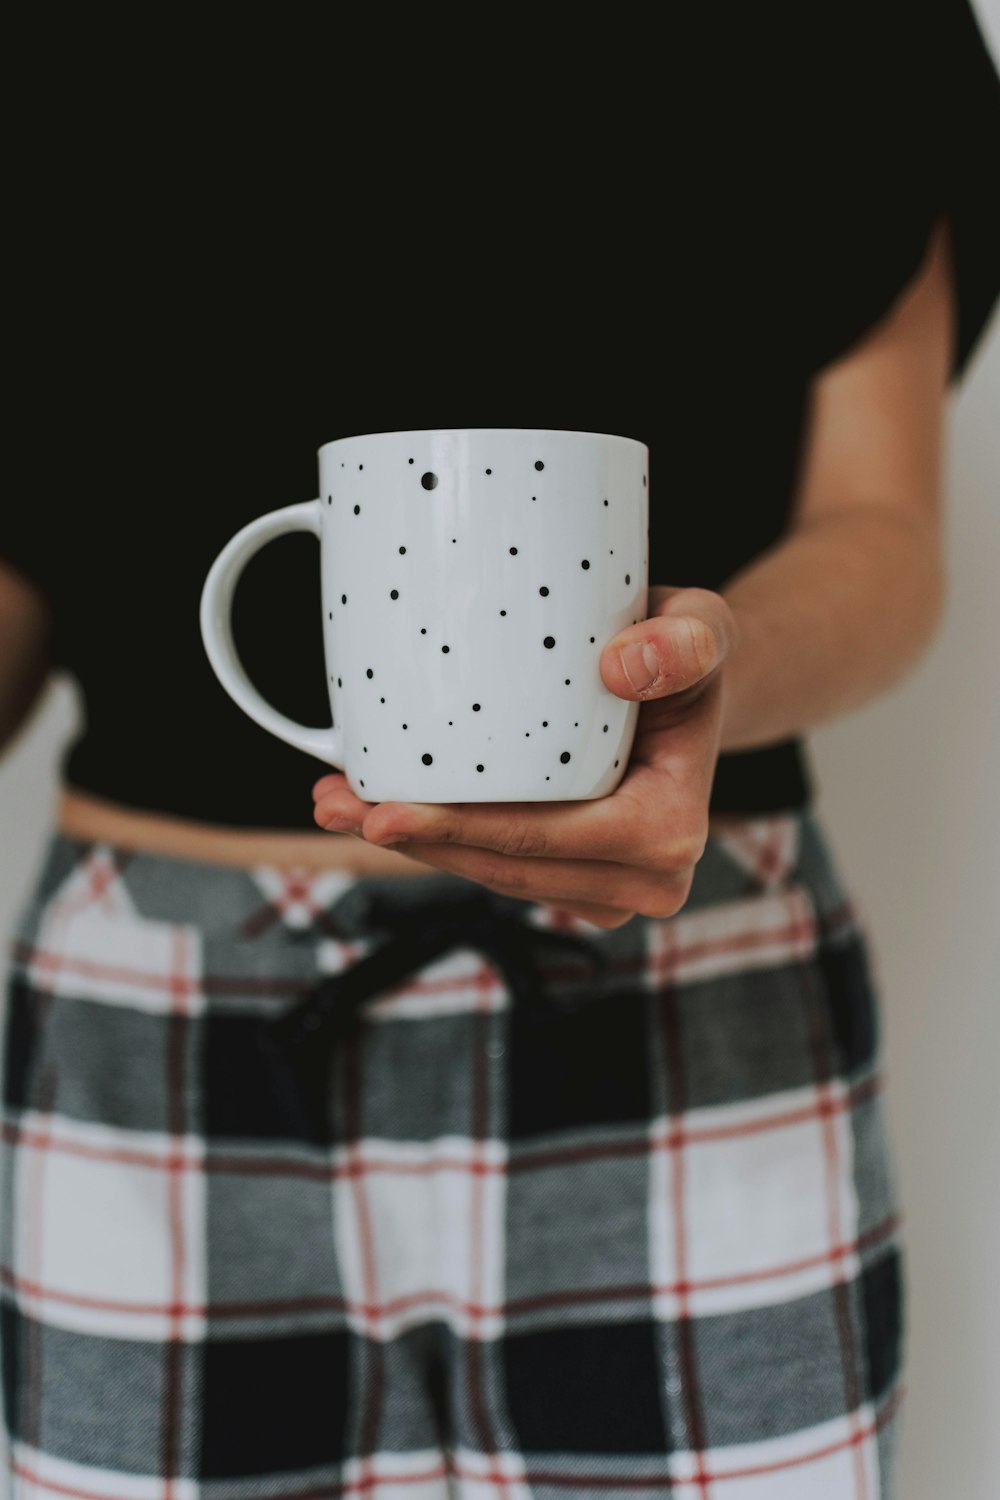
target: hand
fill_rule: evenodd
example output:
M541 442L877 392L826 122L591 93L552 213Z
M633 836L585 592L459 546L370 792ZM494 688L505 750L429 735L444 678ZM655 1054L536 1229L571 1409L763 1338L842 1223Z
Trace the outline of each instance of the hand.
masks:
M738 642L738 628L728 604L719 594L699 588L650 587L650 618L621 632L606 645L599 660L602 680L614 695L640 704L636 734L627 772L613 793L601 799L546 803L366 803L355 797L342 773L326 774L313 787L315 821L323 828L348 830L377 845L397 844L406 857L471 880L500 893L569 911L603 928L618 928L637 914L658 918L674 915L685 903L708 836L708 805L721 736L723 667ZM641 687L642 646L652 646L654 677ZM638 643L639 664L623 666L619 648Z

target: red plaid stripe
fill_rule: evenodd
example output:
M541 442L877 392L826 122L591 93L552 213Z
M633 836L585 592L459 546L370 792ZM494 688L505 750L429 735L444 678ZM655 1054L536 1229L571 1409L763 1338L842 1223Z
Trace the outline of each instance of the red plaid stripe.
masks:
M191 1305L181 1300L170 1304L140 1303L67 1294L14 1274L9 1267L0 1267L0 1281L23 1296L52 1302L124 1313L159 1315L172 1320L197 1317L236 1319L285 1313L342 1312L366 1321L371 1338L379 1338L381 1321L421 1307L447 1307L473 1322L558 1307L630 1300L649 1300L653 1295L670 1294L685 1298L700 1290L742 1285L785 1277L815 1265L840 1263L888 1239L901 1225L901 1217L893 1214L856 1239L811 1257L758 1271L713 1278L690 1278L673 1282L565 1290L493 1304L469 1301L435 1288L380 1302L371 1299L360 1303L337 1295Z

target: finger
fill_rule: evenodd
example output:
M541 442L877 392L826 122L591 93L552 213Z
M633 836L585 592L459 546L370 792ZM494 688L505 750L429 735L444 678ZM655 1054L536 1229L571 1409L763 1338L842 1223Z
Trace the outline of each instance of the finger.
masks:
M708 809L717 761L721 731L720 696L723 685L718 677L708 682L703 693L678 712L670 697L643 705L632 752L630 785L645 806L660 808L668 796L673 839L668 841L683 845L683 834L708 836ZM662 823L662 814L655 821Z
M728 603L716 592L699 588L656 590L651 599L653 610L651 617L619 633L604 648L599 661L603 683L619 697L639 702L666 696L691 688L714 672L734 649L738 640L738 629Z
M559 914L564 912L571 916L580 918L592 924L605 929L619 928L638 914L611 907L593 904L576 903L571 906L566 904L552 908Z
M469 846L507 856L609 862L633 865L640 863L648 843L649 813L624 792L629 772L613 794L599 799L553 803L467 803L445 804L385 802L373 805L360 802L345 786L327 794L314 805L315 821L326 828L336 819L351 819L369 842L380 845L402 837L420 841Z
M662 874L596 862L587 865L576 861L538 860L527 861L477 849L433 844L404 844L395 851L421 863L464 877L506 896L556 906L571 906L579 903L608 906L617 911L652 916L671 916L681 907L690 887L692 871Z
M348 827L377 846L401 839L474 848L520 859L550 859L646 868L654 873L684 868L699 859L707 829L705 776L711 777L712 726L698 704L691 711L700 728L685 726L681 732L687 754L695 758L691 766L677 753L669 758L669 777L656 767L651 755L634 757L616 792L604 798L576 802L487 804L362 803L344 786L320 800L313 809L316 823L327 829Z
M335 772L323 776L312 786L312 795L314 802L329 792L346 785L346 778L343 772Z
M599 903L562 900L557 904L546 902L558 913L564 912L606 929L619 927L636 916L635 912L604 903ZM410 846L405 844L397 847L397 852L418 863L471 879L468 860L460 871L457 867L460 861L455 858L457 851L448 846L440 846L417 844ZM494 886L498 893L507 893ZM475 883L486 884L480 880Z

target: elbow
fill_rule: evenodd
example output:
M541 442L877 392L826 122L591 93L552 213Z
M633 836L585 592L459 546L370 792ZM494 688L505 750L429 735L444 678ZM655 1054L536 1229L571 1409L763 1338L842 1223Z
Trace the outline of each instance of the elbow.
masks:
M940 548L936 546L927 549L921 560L921 565L914 573L908 647L904 669L907 673L922 662L935 642L947 616L950 594L950 578L946 562Z

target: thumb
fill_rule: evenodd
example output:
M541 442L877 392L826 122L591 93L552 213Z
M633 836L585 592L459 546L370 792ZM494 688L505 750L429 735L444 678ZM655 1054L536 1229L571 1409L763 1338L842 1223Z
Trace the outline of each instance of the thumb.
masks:
M601 677L608 689L621 698L643 701L665 697L692 687L711 676L734 649L738 641L738 628L728 603L716 592L700 588L650 589L650 603L657 599L651 617L621 632L606 645L600 657Z

